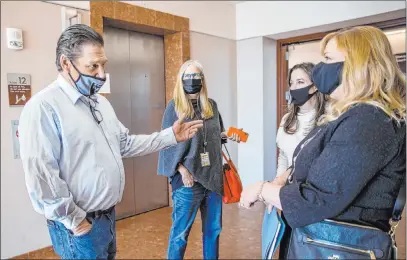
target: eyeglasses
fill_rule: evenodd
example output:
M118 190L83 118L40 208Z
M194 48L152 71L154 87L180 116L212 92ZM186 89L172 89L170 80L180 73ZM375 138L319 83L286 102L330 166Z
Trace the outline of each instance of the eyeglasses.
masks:
M88 99L91 113L97 123L99 124L103 121L103 117L100 111L97 109L96 108L97 102L98 104L97 97L95 96L90 96Z
M190 74L185 74L183 75L183 79L202 79L203 77L202 73L192 73Z

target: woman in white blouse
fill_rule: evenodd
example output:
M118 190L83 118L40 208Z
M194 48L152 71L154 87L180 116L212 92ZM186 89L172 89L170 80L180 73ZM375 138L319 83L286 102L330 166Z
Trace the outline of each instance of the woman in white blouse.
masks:
M277 177L284 173L291 165L294 151L297 146L302 140L314 127L320 116L325 113L325 106L327 101L326 96L318 92L311 79L311 75L314 64L310 63L300 63L291 68L288 75L288 83L290 96L288 112L283 118L277 134L277 145L279 149L279 153L277 171Z

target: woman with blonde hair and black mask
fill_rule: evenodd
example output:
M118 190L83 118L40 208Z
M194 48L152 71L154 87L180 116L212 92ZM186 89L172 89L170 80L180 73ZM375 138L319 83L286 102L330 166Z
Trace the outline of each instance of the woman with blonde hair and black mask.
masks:
M326 96L318 91L311 79L312 69L315 67L313 63L306 62L304 63L297 64L290 69L288 74L289 100L288 113L283 118L278 131L276 140L279 151L277 170L277 177L281 176L291 165L293 153L296 147L315 126L319 119L325 112L326 100Z
M393 209L398 208L398 213L403 212L395 202L400 191L405 189L406 159L406 107L405 98L406 84L405 77L399 68L386 35L379 29L368 26L361 26L330 33L323 39L321 51L325 58L325 62L319 64L313 69L312 78L319 91L330 96L331 100L325 115L321 118L319 124L298 146L294 154L293 165L278 179L272 182L260 182L247 187L243 192L240 206L249 207L257 201L262 201L283 211L287 223L292 229L291 239L282 241L284 258L320 259L393 258L391 244Z
M179 119L188 121L197 118L203 119L204 125L202 130L198 132L194 138L165 150L161 151L159 155L158 174L169 177L172 188L173 211L167 259L183 259L190 230L199 209L201 213L203 238L203 259L219 259L219 238L222 227L223 166L222 161L221 146L228 138L237 142L241 141L237 135L227 137L216 102L208 97L207 88L202 66L198 61L191 60L184 63L179 71L173 97L165 110L162 127L165 128Z

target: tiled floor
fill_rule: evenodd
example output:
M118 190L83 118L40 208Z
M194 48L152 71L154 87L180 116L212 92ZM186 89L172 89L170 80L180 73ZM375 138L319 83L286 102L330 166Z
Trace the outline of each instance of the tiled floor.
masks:
M161 259L166 258L167 241L171 225L171 214L172 208L164 208L123 220L117 222L117 242L118 246L117 259ZM237 204L224 206L223 221L223 230L221 236L221 242L220 257L230 259L257 259L261 258L260 238L260 231L262 218L263 208L260 204L251 210L238 209ZM198 213L197 218L190 234L189 241L185 258L188 259L202 259L201 221ZM47 252L38 252L27 255L26 258L31 259L53 259L57 257L52 250Z
M154 211L134 217L119 221L117 224L117 240L118 246L117 259L162 259L166 257L167 240L171 224L171 208L164 208L159 210ZM264 210L263 206L259 204L251 210L239 209L236 204L224 206L223 229L221 237L220 257L224 259L261 259L260 236L261 223ZM198 216L191 232L188 246L185 258L190 259L202 259L201 222ZM399 259L405 259L405 219L398 229ZM43 253L32 253L26 256L26 258L33 259L53 259L57 256L51 251Z

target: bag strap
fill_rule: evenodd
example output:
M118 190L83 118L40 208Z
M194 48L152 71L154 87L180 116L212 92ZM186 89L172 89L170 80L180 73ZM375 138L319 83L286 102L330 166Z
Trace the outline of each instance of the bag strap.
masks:
M227 161L231 160L231 157L229 152L225 144L223 144L223 146L225 149L227 153L228 157L226 157L225 153L223 151L222 149L222 154L225 160Z
M398 196L395 203L393 210L392 217L390 220L390 229L388 233L391 237L393 244L393 246L396 246L395 236L395 232L400 220L405 206L406 200L406 186L405 179L403 179L402 185L401 185Z
M401 220L401 217L405 206L406 200L406 184L404 178L403 181L399 191L399 193L394 206L392 216L392 220L393 222L397 222Z

